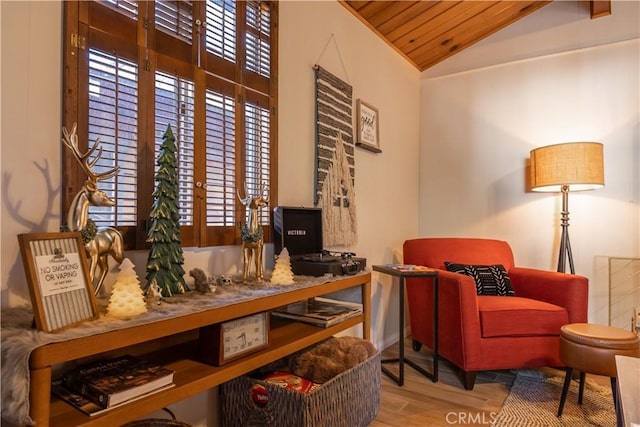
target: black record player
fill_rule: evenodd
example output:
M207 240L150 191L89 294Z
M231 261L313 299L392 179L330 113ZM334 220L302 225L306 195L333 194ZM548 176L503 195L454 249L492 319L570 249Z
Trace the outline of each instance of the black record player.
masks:
M356 258L352 252L330 252L322 249L322 210L318 208L307 208L285 207L278 206L274 208L273 230L274 234L274 253L279 254L285 246L291 258L291 265L294 275L322 276L326 274L337 275L351 275L363 270L366 265L366 258Z
M292 258L291 263L294 274L302 275L323 276L324 274L341 275L352 275L364 269L366 265L366 259L353 257L355 254L348 252L336 252L322 251L322 253L305 255Z

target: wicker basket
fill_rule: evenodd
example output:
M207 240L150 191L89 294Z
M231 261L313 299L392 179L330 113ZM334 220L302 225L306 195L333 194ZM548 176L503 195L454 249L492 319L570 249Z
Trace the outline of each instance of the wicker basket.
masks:
M242 376L223 384L220 388L222 411L222 425L226 427L252 426L295 427L347 427L368 426L376 417L380 405L381 373L379 352L366 361L326 382L320 387L308 393L303 393L279 387L267 382L258 380L247 376ZM258 406L252 399L252 387L256 384L260 384L267 390L268 402L263 406Z
M171 417L171 419L155 418L143 419L130 422L120 427L192 427L188 424L177 420L173 412L167 408L162 408L162 410L168 413Z
M183 422L177 420L156 418L151 418L130 422L121 427L190 427L190 425Z

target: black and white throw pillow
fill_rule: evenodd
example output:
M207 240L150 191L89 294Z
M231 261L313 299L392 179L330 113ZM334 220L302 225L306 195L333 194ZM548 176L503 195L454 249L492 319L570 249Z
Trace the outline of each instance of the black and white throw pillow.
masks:
M475 280L476 290L478 295L489 295L512 296L516 294L512 287L511 281L503 265L498 264L494 265L472 265L449 262L445 262L445 266L448 271L466 275L471 277Z

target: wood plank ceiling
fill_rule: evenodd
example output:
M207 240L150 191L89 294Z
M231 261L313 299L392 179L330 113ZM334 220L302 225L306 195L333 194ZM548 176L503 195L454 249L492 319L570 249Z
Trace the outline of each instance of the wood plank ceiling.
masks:
M552 0L485 1L481 0L445 1L366 1L338 0L351 12L421 71L425 70L544 6ZM610 13L610 1L591 1L591 17L603 16Z

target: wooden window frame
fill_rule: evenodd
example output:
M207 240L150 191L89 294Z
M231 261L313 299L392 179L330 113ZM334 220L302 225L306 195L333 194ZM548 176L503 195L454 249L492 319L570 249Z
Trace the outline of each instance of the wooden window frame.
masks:
M88 52L90 48L97 48L108 52L115 47L120 55L138 64L138 129L137 224L133 226L117 226L123 236L126 250L148 249L147 232L153 199L155 158L154 87L156 69L163 71L171 68L181 70L180 75L190 75L195 85L195 105L204 105L205 91L211 81L219 80L233 86L236 103L236 141L235 188L241 188L245 175L244 140L245 136L244 103L246 99L260 99L260 105L270 109L269 150L269 195L272 206L277 204L278 193L277 186L277 123L278 1L258 2L269 6L270 12L270 78L244 70L244 37L246 26L245 2L237 2L238 8L235 65L206 51L206 42L198 43L194 24L194 40L190 48L153 26L154 7L140 7L137 21L98 1L64 1L63 86L63 126L70 129L76 122L80 148L85 150L93 141L88 141L88 89L87 74L82 78L81 73L88 68ZM245 221L245 207L235 198L235 223L224 226L206 226L206 189L194 188L193 225L181 227L183 247L230 245L241 244L240 223ZM73 198L87 178L74 158L62 147L62 212L66 214ZM195 158L203 154L206 147L205 108L197 106L195 112ZM205 16L205 2L192 2L194 23ZM194 165L194 182L204 182L206 170L202 161ZM264 224L265 243L272 240L270 224Z

